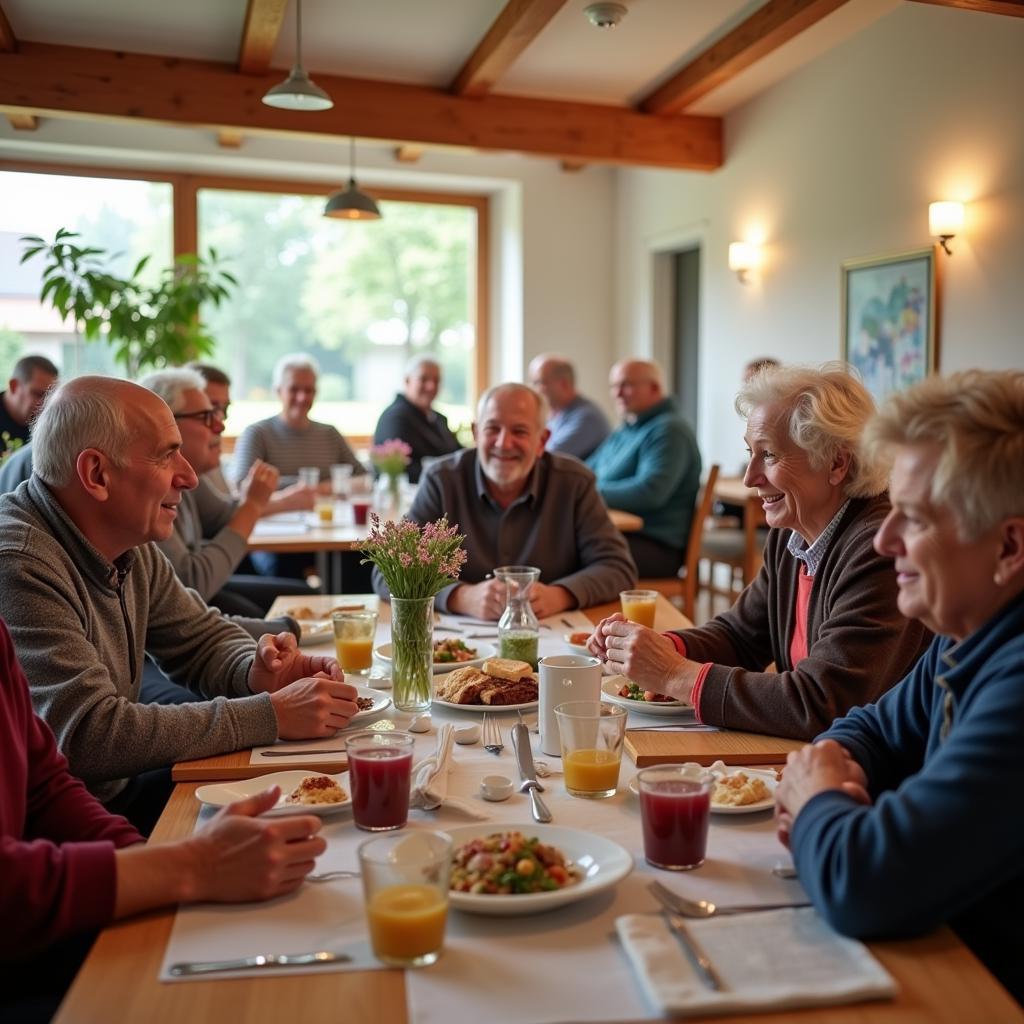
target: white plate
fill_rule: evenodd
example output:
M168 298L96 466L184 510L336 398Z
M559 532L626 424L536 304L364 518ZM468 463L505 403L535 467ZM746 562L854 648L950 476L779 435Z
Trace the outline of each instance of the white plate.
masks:
M300 626L301 634L298 642L300 646L309 646L327 644L333 644L333 625L331 620L317 619L319 620L297 620Z
M621 697L618 692L621 687L630 681L622 675L613 675L605 678L602 682L602 693L605 700L618 705L642 715L686 717L696 717L693 706L676 701L670 702L648 702Z
M289 770L248 779L227 781L205 785L198 788L195 795L203 804L218 807L253 796L276 784L281 788L281 801L262 816L283 816L299 814L330 815L351 807L351 795L347 781L343 782L341 775L326 775L340 785L346 794L346 799L340 803L311 805L283 803L284 799L296 788L303 779L312 776L319 776L325 773L306 770Z
M629 852L616 842L586 831L550 825L526 824L477 824L447 830L456 846L475 838L497 832L518 831L529 837L537 837L541 842L555 847L583 872L583 878L575 884L551 892L508 895L485 895L451 892L449 896L451 907L465 912L491 916L519 916L544 912L581 900L616 885L633 870L633 860Z
M446 673L459 668L482 666L483 662L496 654L496 649L493 645L476 641L467 642L468 647L475 647L477 654L476 658L461 662L435 662L432 669L435 674ZM376 647L373 654L390 667L391 662L392 643L387 643Z
M443 708L476 713L535 710L538 706L537 700L526 703L507 705L463 704L454 703L439 699L435 696L432 700L432 704Z
M724 773L719 769L715 769L715 774L723 774L730 775L740 772L761 778L769 789L770 797L756 803L738 806L723 805L712 802L710 806L712 812L722 814L741 814L752 813L772 809L774 805L774 795L778 782L773 772L745 767L725 766ZM639 797L638 777L634 776L628 784L629 791Z
M359 697L369 698L374 701L373 708L357 712L351 721L360 721L378 715L392 705L392 700L390 696L379 691L365 686L354 684Z

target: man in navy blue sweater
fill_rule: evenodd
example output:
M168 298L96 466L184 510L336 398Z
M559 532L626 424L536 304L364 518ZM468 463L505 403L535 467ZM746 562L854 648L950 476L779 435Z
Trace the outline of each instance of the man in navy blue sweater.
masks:
M777 796L780 837L790 845L801 880L817 908L841 933L862 937L910 936L948 922L1018 1000L1024 1002L1020 931L1024 917L1024 816L1020 813L1024 776L1024 552L1024 372L969 372L931 379L892 397L867 430L869 447L892 454L891 511L875 538L876 549L895 558L901 612L933 629L937 638L907 678L874 703L837 720L815 743L791 755Z

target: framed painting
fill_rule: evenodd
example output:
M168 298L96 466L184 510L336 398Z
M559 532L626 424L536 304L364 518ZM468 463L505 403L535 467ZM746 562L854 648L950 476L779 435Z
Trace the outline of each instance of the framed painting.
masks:
M936 249L928 248L889 256L845 261L842 266L842 357L858 369L868 389L879 404L889 394L909 387L935 370L937 365L936 278Z

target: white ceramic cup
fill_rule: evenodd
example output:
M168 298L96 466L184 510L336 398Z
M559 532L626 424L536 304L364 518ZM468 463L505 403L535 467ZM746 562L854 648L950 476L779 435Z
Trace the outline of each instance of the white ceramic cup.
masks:
M539 662L539 720L540 748L544 753L555 756L561 756L561 749L559 727L554 711L556 706L571 701L600 701L602 672L601 663L597 658L578 655L558 655L541 658Z

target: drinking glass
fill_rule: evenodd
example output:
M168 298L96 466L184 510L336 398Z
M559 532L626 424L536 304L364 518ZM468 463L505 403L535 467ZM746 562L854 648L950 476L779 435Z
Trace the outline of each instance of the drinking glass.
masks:
M297 480L301 484L315 489L319 487L320 476L320 471L319 467L313 466L307 466L298 468Z
M333 495L318 494L314 497L314 509L318 522L325 525L334 522L334 508L335 500Z
M451 838L442 832L418 831L380 836L365 841L358 850L372 948L377 959L391 967L420 967L434 963L440 956L444 940L453 845Z
M353 820L357 827L369 831L388 831L405 827L408 815L414 738L410 733L398 731L378 732L369 730L349 736L346 744L352 800Z
M378 614L376 610L335 611L332 615L332 621L337 659L344 672L365 674L371 669Z
M599 701L571 701L555 707L555 715L558 722L562 755L565 789L571 796L591 799L600 799L615 796L623 747L627 714L625 708L605 704Z
M658 592L653 590L630 590L620 592L622 612L627 620L650 628L654 627L656 604Z
M337 498L343 500L348 497L353 469L352 465L346 464L332 464L330 468L331 486L333 495Z
M653 866L670 870L690 870L704 863L710 814L710 802L715 783L714 775L699 765L689 764L660 765L642 769L638 777L645 859Z

